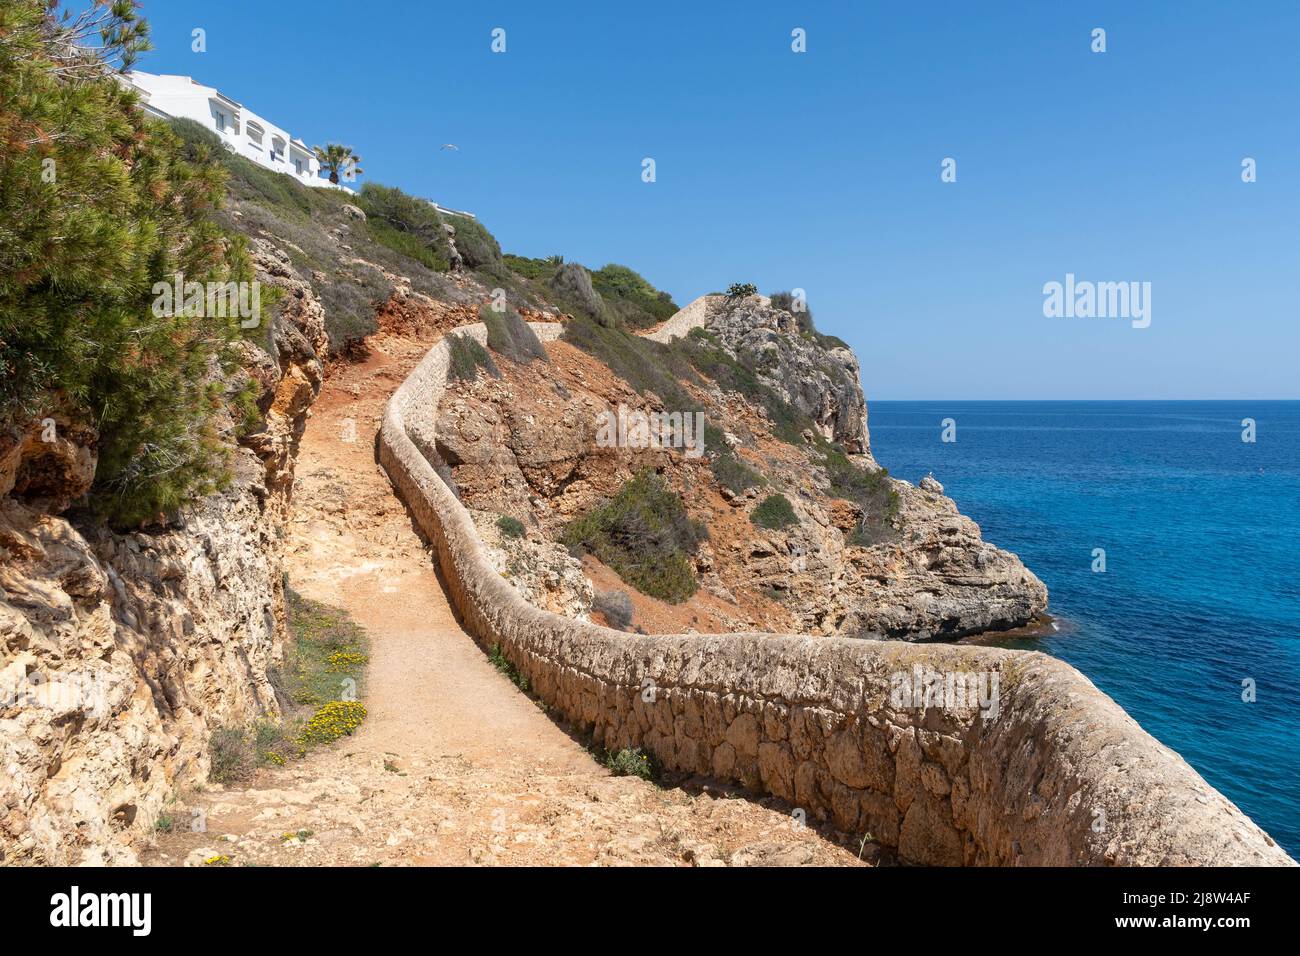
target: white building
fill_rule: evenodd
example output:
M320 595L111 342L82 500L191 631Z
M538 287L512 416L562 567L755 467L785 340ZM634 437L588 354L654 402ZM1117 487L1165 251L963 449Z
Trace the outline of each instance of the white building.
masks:
M150 114L164 118L188 118L201 124L218 135L228 149L266 168L292 176L306 186L348 189L341 185L336 186L321 176L321 167L312 149L301 140L213 88L199 84L187 76L149 74L141 71L133 71L124 77L140 94L143 107Z

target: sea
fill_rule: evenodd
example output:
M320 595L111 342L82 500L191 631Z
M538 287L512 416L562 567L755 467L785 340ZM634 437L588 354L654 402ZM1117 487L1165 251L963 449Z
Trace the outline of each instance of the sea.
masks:
M1057 629L1040 636L992 642L1044 651L1072 664L1128 711L1149 733L1181 754L1205 779L1237 804L1291 854L1300 860L1300 401L869 402L872 453L895 476L915 483L931 473L964 513L979 523L986 540L1014 552L1046 583Z

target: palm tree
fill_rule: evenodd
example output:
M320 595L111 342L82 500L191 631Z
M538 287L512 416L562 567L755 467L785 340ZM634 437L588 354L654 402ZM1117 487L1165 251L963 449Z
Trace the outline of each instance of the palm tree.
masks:
M364 172L358 165L361 161L360 157L354 154L351 147L338 144L328 143L324 147L318 146L313 147L315 155L323 168L329 170L329 181L333 184L338 184L340 180L340 170L349 171L354 174L360 174Z

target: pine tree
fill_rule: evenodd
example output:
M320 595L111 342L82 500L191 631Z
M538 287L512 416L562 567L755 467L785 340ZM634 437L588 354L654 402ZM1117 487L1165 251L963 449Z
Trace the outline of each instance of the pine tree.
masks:
M232 344L240 334L239 319L187 316L182 309L156 316L153 286L182 274L187 281L250 281L252 266L242 243L225 237L209 217L224 193L223 171L202 150L185 147L166 126L139 110L137 96L113 74L147 47L148 28L129 0L96 0L80 16L61 14L50 0L0 0L0 425L20 427L57 407L99 430L99 461L91 501L106 518L121 525L146 522L222 485L230 449L216 425L226 397L220 374L232 366Z

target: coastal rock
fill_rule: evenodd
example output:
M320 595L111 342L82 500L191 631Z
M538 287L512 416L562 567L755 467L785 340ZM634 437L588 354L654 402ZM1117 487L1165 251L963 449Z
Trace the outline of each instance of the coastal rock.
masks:
M860 368L855 355L842 341L802 327L798 313L774 306L769 298L757 295L739 298L711 294L695 300L650 336L663 341L701 327L713 335L716 342L785 400L813 420L820 436L840 444L846 452L871 462L866 405L860 382Z
M442 228L447 241L449 262L452 273L461 273L464 269L464 259L457 247L455 240L456 230L451 224L443 223Z
M714 295L698 300L649 336L663 341L701 329L746 365L760 370L766 384L816 421L818 432L792 442L775 435L775 426L747 397L711 388L704 419L723 436L720 445L764 482L737 492L719 481L710 464L718 449L694 459L673 448L601 447L596 440L597 421L612 408L659 411L663 403L652 393L641 395L593 357L558 342L550 347L551 363L499 362L504 378L482 377L455 385L437 410L435 450L448 467L461 499L473 509L532 518L543 533L557 539L567 522L599 505L641 468L660 472L679 493L691 516L709 529L710 540L694 561L703 589L676 609L639 594L636 618L647 626L739 630L761 627L815 634L918 641L946 639L1026 625L1047 608L1047 588L1016 556L984 542L978 526L960 513L932 476L915 486L886 477L869 452L867 416L851 351L805 330L796 315L756 295L737 300ZM779 492L787 499L797 520L776 528L757 528L751 517L765 497ZM840 454L841 441L859 452ZM600 589L616 582L597 579Z

